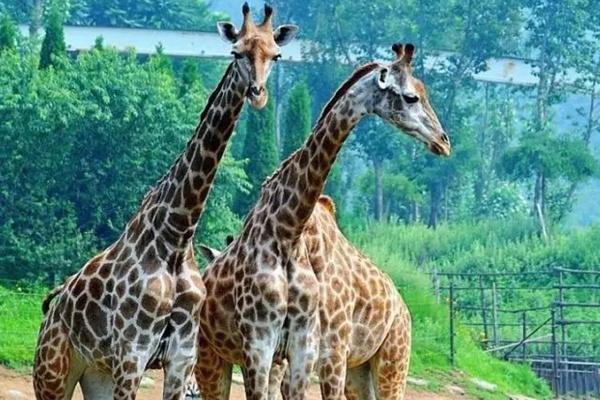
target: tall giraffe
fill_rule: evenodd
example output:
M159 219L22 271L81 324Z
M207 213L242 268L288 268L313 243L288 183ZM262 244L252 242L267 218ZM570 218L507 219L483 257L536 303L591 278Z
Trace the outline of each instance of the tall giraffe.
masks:
M318 348L318 309L320 294L319 283L311 268L306 248L300 244L300 237L316 204L337 154L353 127L366 115L375 114L424 143L436 155L450 155L450 143L428 101L424 85L412 75L411 61L415 46L395 44L393 49L397 57L390 65L371 63L357 69L328 102L305 144L284 162L276 173L263 184L260 198L246 219L240 235L209 266L203 275L207 291L207 298L201 312L201 329L198 368L194 371L204 399L225 398L229 391L232 363L242 365L247 399L266 399L271 362L288 359L290 376L288 394L290 398L304 398L308 382L308 376L317 357L339 366L331 375L335 378L323 384L322 393L325 398L339 398L343 395L345 355L335 353L336 343ZM343 336L351 335L349 330Z
M121 237L108 248L93 258L56 293L57 301L50 305L39 335L33 376L36 398L46 400L70 399L76 384L80 382L85 398L135 399L142 374L150 365L162 365L165 375L163 399L182 399L185 379L190 374L196 359L197 334L199 330L199 310L205 297L205 289L193 255L192 238L208 197L217 169L245 99L257 108L262 108L267 100L266 82L272 62L280 57L279 48L291 40L297 30L296 26L284 25L272 30L272 9L265 5L265 17L260 25L253 23L248 5L243 5L244 22L239 32L228 22L218 22L219 35L233 45L234 58L201 114L199 123L185 150L163 178L146 195L137 213L130 221Z
M402 399L406 385L410 353L411 321L409 311L391 279L350 243L339 229L335 219L336 209L332 199L327 196L321 195L300 237L301 246L305 246L310 264L320 284L320 350L329 353L341 354L341 357L321 358L319 362L320 382L323 387L340 385L339 375L346 375L345 392L346 399ZM279 392L287 399L289 391L288 382L283 380L286 370L286 361L273 364L270 377L269 398L276 398ZM221 252L201 244L202 253L211 262ZM189 391L193 394L195 385L191 384ZM334 364L336 360L341 364Z

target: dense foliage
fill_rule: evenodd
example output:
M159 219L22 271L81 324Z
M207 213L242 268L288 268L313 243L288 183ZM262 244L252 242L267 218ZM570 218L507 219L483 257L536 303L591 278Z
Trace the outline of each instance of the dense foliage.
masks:
M192 133L208 92L199 81L191 84L184 94L180 94L181 76L173 73L169 60L159 54L140 64L134 54L120 55L98 42L95 48L71 61L65 60L59 68L38 69L37 53L4 50L0 56L0 137L2 142L0 188L0 277L5 278L47 279L52 282L79 268L95 249L102 248L117 238L139 204L145 191L167 170ZM203 241L220 242L240 220L231 212L232 188L246 188L246 178L241 164L227 154L201 228Z
M244 143L241 152L241 158L248 161L245 169L250 185L250 190L239 191L235 200L235 210L240 216L244 216L252 207L258 198L261 185L265 178L271 174L276 168L278 164L278 156L276 142L275 119L275 112L274 101L269 101L265 107L261 110L249 109L247 113L247 118L245 128Z
M309 89L305 82L301 81L292 87L289 92L286 107L283 114L280 157L281 161L285 159L301 146L311 130L311 124L312 120L311 113L311 101Z
M43 9L50 10L55 7L67 13L65 22L69 25L135 27L166 29L205 30L213 30L216 22L226 16L210 11L206 1L202 0L139 0L135 1L127 0L30 0L16 1L10 0L0 4L0 13L7 12L16 22L34 24L39 23L36 19L42 17Z

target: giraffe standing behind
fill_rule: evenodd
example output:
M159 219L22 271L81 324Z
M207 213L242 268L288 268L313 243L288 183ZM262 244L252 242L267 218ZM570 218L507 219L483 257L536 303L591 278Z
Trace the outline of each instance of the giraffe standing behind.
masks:
M356 70L327 104L306 143L284 162L276 173L263 184L260 198L246 219L240 235L209 266L203 275L207 290L207 299L201 311L201 325L199 363L195 371L204 399L226 398L229 392L232 363L242 365L247 399L267 399L271 364L285 358L289 363L289 398L305 398L309 375L318 354L323 398L342 398L346 379L347 351L339 342L349 343L351 330L346 328L339 336L318 340L319 319L318 312L320 293L319 283L310 265L306 247L301 245L300 237L318 200L337 154L353 127L366 115L375 114L426 145L436 155L450 155L450 142L428 101L424 85L412 76L411 62L414 46L395 44L393 49L397 57L390 65L371 63Z
M272 9L265 6L265 18L258 27L251 19L249 7L246 3L243 8L244 22L239 33L231 23L223 22L218 24L220 36L233 44L234 60L208 101L195 132L184 152L157 185L148 192L135 216L131 219L121 237L108 248L93 258L56 293L57 301L50 305L39 335L34 368L34 388L38 400L70 399L76 384L80 382L85 398L135 399L142 374L148 366L160 364L165 372L163 399L182 399L185 380L191 372L195 362L200 309L205 296L205 289L194 258L192 240L198 220L201 216L219 164L245 99L257 108L263 107L267 100L266 82L272 61L280 57L279 47L289 42L298 28L293 25L284 25L273 31L271 24Z

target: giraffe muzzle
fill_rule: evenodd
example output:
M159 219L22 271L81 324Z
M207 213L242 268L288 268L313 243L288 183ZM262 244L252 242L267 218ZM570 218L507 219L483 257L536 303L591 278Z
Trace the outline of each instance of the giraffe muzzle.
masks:
M263 108L266 104L268 99L268 95L266 90L264 86L260 86L252 83L248 89L247 94L247 98L250 103L254 108L259 109Z
M451 152L451 146L449 138L445 132L442 132L440 136L432 140L428 143L428 148L433 154L437 155L446 156L450 156Z

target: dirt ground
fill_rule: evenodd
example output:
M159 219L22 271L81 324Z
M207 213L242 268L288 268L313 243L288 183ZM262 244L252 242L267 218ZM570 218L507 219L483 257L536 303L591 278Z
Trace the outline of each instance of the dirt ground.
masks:
M0 400L4 400L35 399L30 375L19 373L0 366ZM162 378L161 373L157 371L152 371L148 374L154 381L153 387L143 387L138 394L138 400L161 400ZM410 387L405 400L452 400L465 399L466 396L459 396L416 391ZM231 399L238 400L245 399L243 387L240 383L234 383L232 390ZM320 394L317 386L314 384L310 391L309 400L316 400L320 398ZM78 389L72 400L83 400L81 393Z

